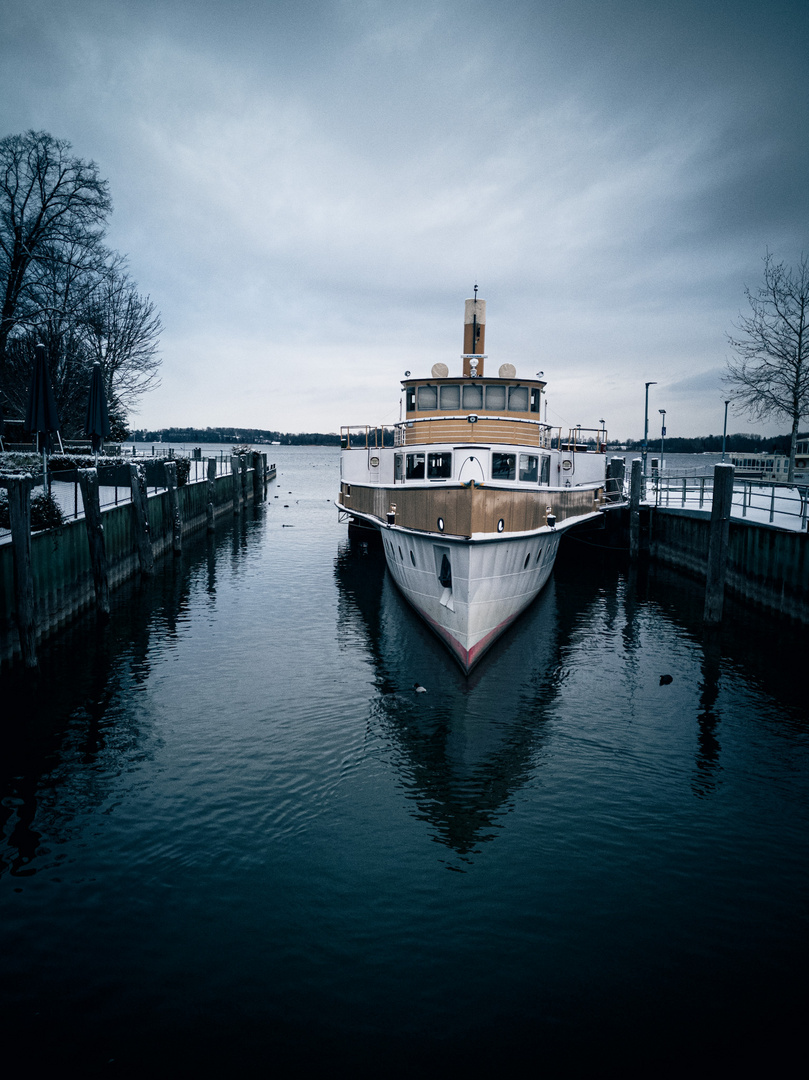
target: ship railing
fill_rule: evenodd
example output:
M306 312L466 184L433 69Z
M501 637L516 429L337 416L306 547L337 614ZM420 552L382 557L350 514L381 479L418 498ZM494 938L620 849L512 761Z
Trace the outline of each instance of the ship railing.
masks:
M809 519L809 484L789 484L758 478L750 479L736 476L734 480L731 517L752 522L771 524L788 529L806 530ZM712 505L713 485L713 474L689 475L666 474L652 470L648 502L659 508L672 508L710 510Z
M607 453L607 432L605 427L593 428L584 428L579 426L570 429L567 438L560 448L567 452L578 453Z
M519 441L520 445L536 446L541 449L560 449L563 444L561 429L537 420L498 414L473 414L422 416L399 422L395 427L394 446L404 446L428 442L440 443L468 442L473 436L476 442L485 441L515 443L514 437L505 433L501 425L510 424L512 433L516 427L525 430ZM425 425L435 425L424 430Z
M608 503L617 504L625 502L627 498L627 492L625 491L624 478L620 476L606 476L603 484L604 490L604 502Z
M378 449L384 446L390 447L395 444L395 432L391 427L382 425L377 426L365 425L341 425L340 440L341 449Z

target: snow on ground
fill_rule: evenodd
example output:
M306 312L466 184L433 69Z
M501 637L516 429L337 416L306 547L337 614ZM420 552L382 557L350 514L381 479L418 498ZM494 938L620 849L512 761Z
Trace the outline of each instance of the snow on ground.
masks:
M51 476L51 494L62 510L66 519L71 520L84 517L84 508L81 490L78 483L60 481ZM131 492L128 486L99 486L99 499L102 512L115 506L131 503ZM192 460L189 483L202 482L206 479L207 461ZM226 459L217 462L217 475L230 472L230 462ZM10 531L0 528L0 543L10 542ZM44 493L44 488L41 486L32 488L32 496ZM149 494L162 489L149 486Z
M737 480L734 484L731 519L769 525L793 531L802 531L806 529L809 489L776 485L760 484L755 481ZM657 491L651 481L647 482L647 504L661 508L682 509L710 513L712 505L712 477L691 477L685 478L663 477Z

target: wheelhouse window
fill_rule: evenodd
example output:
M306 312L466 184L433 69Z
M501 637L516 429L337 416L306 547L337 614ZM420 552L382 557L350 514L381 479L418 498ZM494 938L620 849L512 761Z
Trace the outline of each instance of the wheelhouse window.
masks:
M452 455L449 451L440 453L427 453L427 478L431 480L446 479L451 477L452 465Z
M541 390L538 388L532 388L531 390L530 411L538 413L540 412L541 395Z
M529 396L528 387L509 387L508 392L508 407L510 411L528 412L529 406Z
M412 453L406 455L406 479L410 480L425 479L425 453Z
M406 391L406 409L409 413L415 410L415 387L408 387Z
M516 476L516 454L513 454L493 452L491 470L493 480L514 480Z
M420 411L425 410L435 410L437 407L437 387L433 386L420 386L418 389L418 408Z
M486 401L486 410L505 410L506 406L506 387L501 385L490 385L485 387Z
M442 410L456 410L460 408L460 393L461 387L457 385L440 386L439 398L440 402L440 406Z
M522 482L536 483L538 479L538 457L534 455L519 454L519 480Z
M483 387L479 384L469 384L463 386L463 408L477 411L483 408Z

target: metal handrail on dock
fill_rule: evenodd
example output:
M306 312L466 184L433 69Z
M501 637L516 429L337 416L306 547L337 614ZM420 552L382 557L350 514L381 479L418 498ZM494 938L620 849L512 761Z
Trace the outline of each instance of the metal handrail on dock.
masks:
M759 479L736 478L734 482L731 517L757 523L766 523L793 530L806 530L809 519L809 485L791 485ZM697 510L711 510L714 475L695 475L661 474L654 471L648 481L648 492L646 502L658 508L675 508Z
M155 454L133 454L120 455L116 463L112 464L107 460L97 466L99 477L99 504L102 511L131 502L132 498L129 478L126 472L130 463L149 465L154 462ZM76 520L84 516L84 506L78 478L78 466L65 470L49 470L48 477L49 492L59 505L66 520ZM173 448L167 457L175 461L185 457L189 468L186 484L191 485L208 481L208 461L211 456L216 461L215 472L216 477L232 474L232 455L227 455L223 452L203 458ZM156 493L166 490L166 482L160 476L162 469L147 475L147 490ZM33 494L43 491L43 478L40 472L34 475ZM10 541L11 530L0 525L0 543ZM275 475L276 465L267 463L267 477ZM93 458L89 454L86 468L95 467Z

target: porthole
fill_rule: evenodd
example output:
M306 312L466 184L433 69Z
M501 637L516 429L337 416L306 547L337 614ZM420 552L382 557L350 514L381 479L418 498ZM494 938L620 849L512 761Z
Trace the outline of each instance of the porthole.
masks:
M401 547L398 548L400 561L404 562L403 561L403 556Z
M542 551L541 547L538 551L536 558L536 562L539 563L540 560L542 555Z
M444 520L441 516L437 520L437 524L439 531L444 531Z
M410 556L412 564L415 568L416 564L416 563L412 549L410 551Z
M525 569L528 567L530 560L530 551L526 556L523 569Z
M497 531L499 532L503 532L505 526L504 519L500 518L498 522L497 527Z

